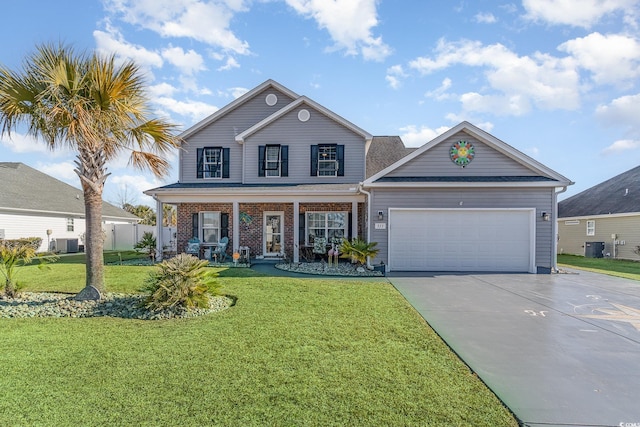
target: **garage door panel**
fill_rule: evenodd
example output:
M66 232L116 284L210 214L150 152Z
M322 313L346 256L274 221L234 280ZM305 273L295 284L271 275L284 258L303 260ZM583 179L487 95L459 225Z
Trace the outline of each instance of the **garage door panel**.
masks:
M466 210L407 210L391 209L389 221L389 270L422 271L516 271L527 272L531 268L533 253L532 235L533 217L530 210Z

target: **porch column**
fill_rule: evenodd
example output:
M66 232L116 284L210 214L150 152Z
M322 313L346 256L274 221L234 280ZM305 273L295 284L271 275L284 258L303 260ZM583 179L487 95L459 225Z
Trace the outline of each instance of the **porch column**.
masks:
M240 237L239 226L239 202L235 201L233 202L232 223L233 232L232 235L233 249L233 253L239 252L239 241Z
M299 261L299 240L300 242L299 235L299 202L294 200L293 205L293 262L298 263Z
M162 261L163 257L163 203L159 200L156 199L156 260Z
M360 236L358 236L358 202L353 200L352 205L352 228L351 232L352 238L356 238L356 237L360 238Z

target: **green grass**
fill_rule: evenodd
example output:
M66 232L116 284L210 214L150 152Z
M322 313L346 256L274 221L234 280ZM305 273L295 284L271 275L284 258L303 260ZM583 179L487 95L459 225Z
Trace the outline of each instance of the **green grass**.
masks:
M576 268L588 271L596 272L635 280L640 280L640 262L627 260L622 260L607 258L587 258L582 256L570 255L566 255L562 254L557 256L558 265Z
M69 319L0 319L0 339L4 348L0 372L0 425L31 425L46 426L83 425L200 426L205 425L246 426L281 425L285 426L342 425L517 426L517 422L503 405L449 349L389 283L257 276L250 269L230 269L219 271L224 293L237 297L237 305L223 312L194 319L159 321L144 321L109 318ZM24 267L23 280L38 277L39 283L30 283L28 290L57 289L76 292L85 282L77 281L75 269L81 264L58 263L43 273L32 266ZM107 290L136 291L150 267L107 266ZM74 279L69 281L53 268L63 266ZM56 273L55 281L47 276Z

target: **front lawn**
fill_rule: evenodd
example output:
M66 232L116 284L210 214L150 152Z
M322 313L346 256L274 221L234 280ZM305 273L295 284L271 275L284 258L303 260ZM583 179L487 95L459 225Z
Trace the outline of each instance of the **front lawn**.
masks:
M621 277L636 280L640 280L640 262L627 260L622 260L607 258L589 258L581 256L560 254L557 258L558 265L564 266Z
M237 305L223 312L192 319L147 321L112 318L58 319L0 319L3 359L0 365L0 425L93 425L190 426L213 425L370 425L517 426L513 416L469 369L458 359L389 283L260 277L248 269L230 269L219 272L224 293L237 297ZM81 264L52 264L52 270L40 272L33 265L25 268L20 278L28 282L35 276L39 279L26 290L80 291L85 281L65 278L63 272L75 277L75 267L84 268ZM136 291L150 267L106 266L107 290ZM55 273L56 279L46 278Z

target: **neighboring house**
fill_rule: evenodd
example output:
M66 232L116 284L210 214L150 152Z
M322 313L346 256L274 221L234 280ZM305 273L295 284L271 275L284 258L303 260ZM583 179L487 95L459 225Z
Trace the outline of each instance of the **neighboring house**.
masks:
M558 203L558 253L593 256L604 256L623 259L639 260L639 256L633 252L640 243L640 166L638 166Z
M81 237L85 231L84 199L82 191L22 163L0 162L0 238L13 239L25 237L41 237L43 241L39 251L45 251L48 245L62 252L77 252L82 242ZM103 202L103 224L137 224L139 218L109 203Z
M222 236L229 237L233 252L247 246L252 256L277 258L286 253L295 263L319 239L359 237L379 243L380 253L371 263L385 262L388 270L549 272L555 265L555 226L556 192L571 184L569 180L465 121L419 149L407 149L398 136L375 137L307 97L298 95L276 82L268 80L184 132L185 144L179 155L179 182L146 191L157 200L159 213L164 203L176 204L178 213L177 240L180 251L193 236L205 243L215 244Z

